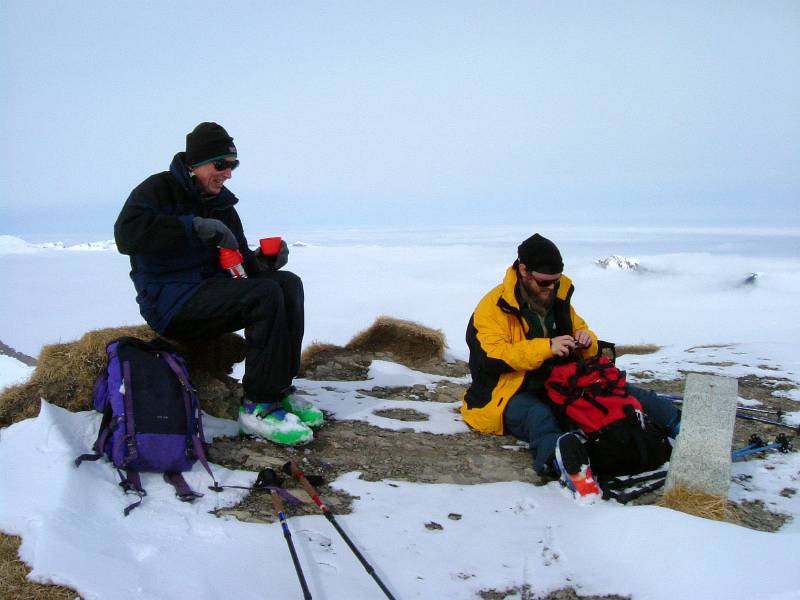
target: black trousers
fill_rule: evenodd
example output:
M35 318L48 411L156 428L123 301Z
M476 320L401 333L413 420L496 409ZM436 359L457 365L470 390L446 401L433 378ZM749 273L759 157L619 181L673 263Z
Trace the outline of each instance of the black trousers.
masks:
M243 384L245 395L250 401L269 402L279 400L299 371L302 340L304 332L304 293L301 279L293 273L286 271L263 271L250 278L214 278L206 280L171 320L165 332L166 337L185 340L215 336L244 329L247 348Z

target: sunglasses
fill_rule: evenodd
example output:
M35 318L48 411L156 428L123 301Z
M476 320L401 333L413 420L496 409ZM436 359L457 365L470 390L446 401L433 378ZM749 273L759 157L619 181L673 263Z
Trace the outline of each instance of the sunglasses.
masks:
M554 287L560 282L560 277L556 279L548 280L542 280L532 275L531 274L531 278L535 281L536 285L542 288Z
M212 162L214 168L218 171L223 171L227 169L235 170L239 165L239 160L228 161L224 159L220 159Z

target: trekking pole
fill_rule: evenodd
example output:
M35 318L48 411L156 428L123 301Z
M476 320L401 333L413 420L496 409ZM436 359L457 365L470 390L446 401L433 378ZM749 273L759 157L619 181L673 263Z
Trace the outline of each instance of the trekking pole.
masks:
M784 434L779 434L776 438L774 443L767 443L755 434L750 439L750 443L746 446L738 450L732 451L732 462L749 455L773 450L777 450L781 453L789 453L793 448L791 440Z
M294 462L290 461L283 465L283 471L290 475L298 481L309 496L336 530L366 570L382 590L389 600L396 600L395 598L378 576L374 569L361 553L342 529L336 520L333 514L330 510L322 501L314 487L310 484L303 471L299 469Z
M751 415L749 415L737 412L736 417L741 419L754 421L774 426L787 428L790 429L796 433L800 434L800 425L796 426L790 425L780 422Z
M664 486L666 481L666 476L662 477L662 478L641 487L628 491L616 489L607 490L603 490L603 499L613 499L622 504L624 504L643 495L657 490Z
M744 411L761 413L775 415L779 418L785 413L781 408L776 409L766 409L747 406L737 406L737 410ZM683 397L679 395L657 393L658 397L662 399L669 400L676 404L683 404Z
M783 416L784 412L780 409L761 409L752 407L740 406L739 405L738 410L774 415L779 419Z
M270 490L271 497L273 505L276 511L283 530L283 534L285 538L290 551L291 556L303 593L304 600L311 600L312 596L307 585L292 539L283 511L283 503L278 493L274 490Z
M748 420L762 423L778 427L788 428L796 433L800 434L800 425L796 426L791 425L781 422L757 416L745 414L740 410L749 410L745 407L737 407L736 417L744 420ZM676 404L683 404L683 397L675 395L658 394L659 397L671 401ZM778 418L782 417L783 413L781 410L778 414Z
M683 404L683 397L678 395L674 395L668 394L657 393L658 397L667 400L669 400L677 404Z

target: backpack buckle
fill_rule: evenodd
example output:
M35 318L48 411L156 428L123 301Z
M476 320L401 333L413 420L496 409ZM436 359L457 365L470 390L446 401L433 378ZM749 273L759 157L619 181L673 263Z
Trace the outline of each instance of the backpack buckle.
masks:
M118 484L122 489L125 494L133 494L137 495L142 498L148 494L144 489L135 487L137 486L126 479Z
M138 458L138 449L136 444L135 435L126 435L124 439L125 441L125 448L126 448L123 460L121 466L126 466L134 460Z

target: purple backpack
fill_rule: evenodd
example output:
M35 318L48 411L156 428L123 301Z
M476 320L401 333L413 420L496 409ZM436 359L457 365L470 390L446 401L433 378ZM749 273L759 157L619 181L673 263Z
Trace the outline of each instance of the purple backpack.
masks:
M173 485L180 500L190 502L203 495L191 490L180 473L191 469L197 459L214 479L205 454L201 412L197 396L190 383L184 359L166 347L129 337L121 337L107 344L107 368L98 376L93 389L93 407L103 415L93 454L85 454L74 460L77 467L85 460L97 460L105 454L118 470L123 491L138 495L139 499L124 510L125 515L140 504L146 493L142 487L139 472L162 472L167 482Z

